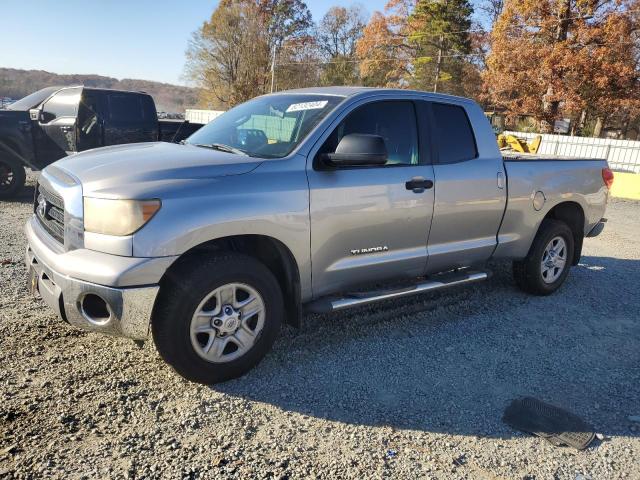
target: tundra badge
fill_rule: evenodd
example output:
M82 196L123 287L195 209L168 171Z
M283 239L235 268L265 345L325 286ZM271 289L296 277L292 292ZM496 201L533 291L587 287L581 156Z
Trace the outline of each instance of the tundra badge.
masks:
M350 251L352 255L356 255L372 253L387 251L389 250L388 246L384 245L385 246L380 246L364 248L360 249L353 249Z

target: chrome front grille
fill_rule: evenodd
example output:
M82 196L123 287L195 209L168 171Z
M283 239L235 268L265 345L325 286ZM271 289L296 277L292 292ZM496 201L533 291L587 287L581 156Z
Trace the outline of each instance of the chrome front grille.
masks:
M62 197L38 184L36 188L34 204L34 212L39 222L50 235L63 245L64 241L64 202Z

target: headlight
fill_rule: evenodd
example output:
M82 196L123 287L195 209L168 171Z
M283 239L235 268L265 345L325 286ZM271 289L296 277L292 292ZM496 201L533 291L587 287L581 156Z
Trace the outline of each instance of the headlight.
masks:
M146 224L157 212L162 207L159 199L147 200L127 200L94 198L84 197L84 231L109 235L122 236L132 234Z

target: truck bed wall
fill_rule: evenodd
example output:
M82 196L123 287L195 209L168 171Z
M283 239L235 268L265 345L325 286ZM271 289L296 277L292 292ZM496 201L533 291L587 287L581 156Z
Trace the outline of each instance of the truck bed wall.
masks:
M192 123L188 121L164 120L158 120L158 125L159 131L158 140L166 142L172 142L177 143L188 137L203 126L203 124L197 123Z
M493 256L497 258L519 259L526 256L541 222L552 208L564 202L574 202L581 206L585 216L585 235L604 215L608 195L608 191L602 179L601 170L608 165L604 160L572 160L534 159L528 160L507 158L504 163L507 174L507 205L503 221L498 234L498 245ZM542 192L546 200L540 211L535 209L532 201L537 191Z

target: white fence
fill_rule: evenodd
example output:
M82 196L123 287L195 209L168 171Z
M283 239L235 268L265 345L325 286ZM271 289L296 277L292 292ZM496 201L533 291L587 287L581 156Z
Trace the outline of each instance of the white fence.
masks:
M185 109L185 120L194 123L200 123L204 124L208 123L223 113L225 111L206 110L196 109Z
M628 172L640 173L640 141L623 140L599 138L567 136L561 135L543 134L541 145L537 153L573 157L605 158L612 169ZM530 140L539 134L507 131L503 133Z

